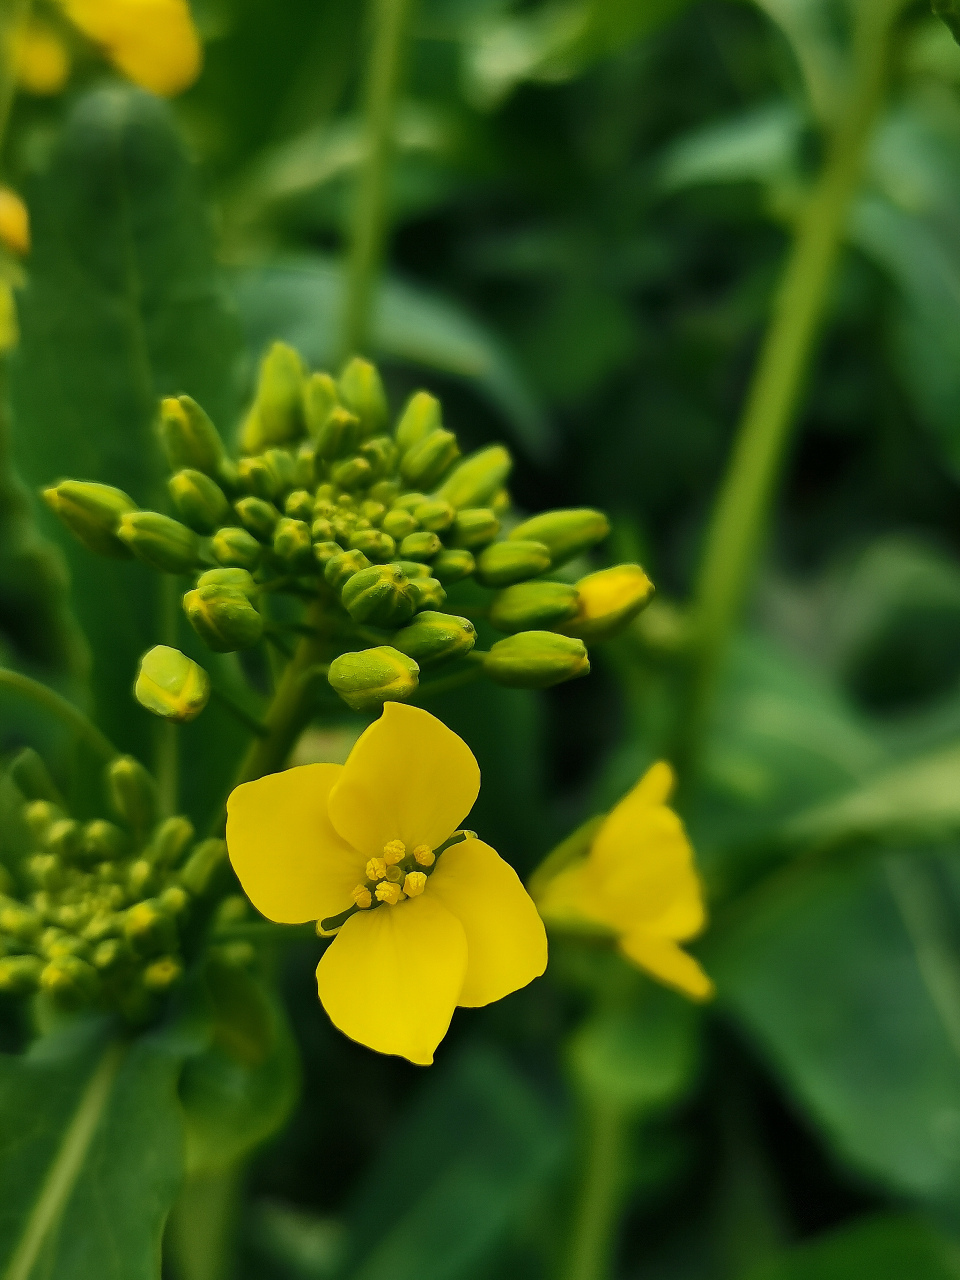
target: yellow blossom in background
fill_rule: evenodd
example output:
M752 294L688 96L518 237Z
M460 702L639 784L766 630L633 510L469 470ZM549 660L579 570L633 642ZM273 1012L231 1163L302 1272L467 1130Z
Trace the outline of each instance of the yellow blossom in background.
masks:
M586 923L612 930L622 954L657 979L697 1000L708 999L714 992L713 984L696 960L677 945L698 935L706 924L702 888L693 862L693 852L678 815L666 805L675 783L671 766L661 762L654 764L624 799L610 812L596 831L587 855L558 871L538 894L538 906L547 923Z
M198 77L202 59L201 45L186 0L59 0L69 20L94 42L101 46L106 56L133 82L161 96L172 96L186 89Z
M324 932L339 929L317 968L318 995L332 1021L343 1033L375 1050L427 1065L448 1028L455 1006L484 1006L528 984L546 968L547 946L543 923L515 872L488 844L458 829L475 802L480 783L479 766L466 744L436 718L421 709L388 701L381 717L362 733L344 765L314 764L292 768L237 787L228 801L227 841L231 862L251 902L268 918L281 923L323 922Z
M16 79L19 85L30 93L40 96L58 94L66 84L70 70L70 57L65 45L55 30L43 21L32 18L19 27L14 36L13 55Z
M22 256L29 252L30 240L29 214L23 201L17 193L6 187L0 185L0 242L13 253Z

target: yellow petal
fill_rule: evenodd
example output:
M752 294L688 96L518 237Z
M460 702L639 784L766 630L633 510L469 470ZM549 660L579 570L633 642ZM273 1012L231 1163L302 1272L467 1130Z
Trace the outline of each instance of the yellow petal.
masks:
M340 778L330 794L329 813L335 828L347 842L371 856L379 856L387 842L401 839L409 850L423 843L435 849L465 820L476 799L480 783L479 767L469 747L437 718L418 708L388 701L380 718L365 730L351 752Z
M379 1052L401 1056L423 1066L432 1063L434 1051L447 1031L463 982L467 959L467 943L462 924L430 893L400 903L351 916L326 951L317 968L318 995L332 1022L347 1036Z
M160 95L171 96L187 88L199 74L202 56L201 46L186 0L60 0L71 21L93 41L103 46L105 53L124 74L135 83Z
M342 771L342 765L312 764L283 771L237 787L228 799L226 836L231 863L252 904L267 918L284 923L299 923L338 914L353 904L352 891L363 878L364 859L341 839L329 821L327 806L329 792Z
M625 799L633 798L634 802L655 805L664 804L670 797L675 787L675 774L668 762L658 761L651 766Z
M623 937L619 944L621 952L629 959L665 984L696 1000L706 1000L714 994L714 984L695 959L669 940L656 937L642 930L638 930Z
M534 904L513 869L488 844L470 838L442 853L427 884L426 896L438 897L445 907L458 918L465 931L467 944L467 968L463 988L456 1003L472 1007L486 1005L524 986L544 972L547 961L547 942L544 927Z

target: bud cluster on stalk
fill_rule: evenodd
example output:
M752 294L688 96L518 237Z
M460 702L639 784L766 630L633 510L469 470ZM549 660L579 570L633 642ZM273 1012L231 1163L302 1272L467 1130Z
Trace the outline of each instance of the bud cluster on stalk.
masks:
M193 826L185 816L158 818L156 783L133 757L119 756L106 767L105 778L112 819L78 820L48 796L56 793L39 758L28 748L11 765L11 775L24 796L23 815L33 848L13 865L0 866L0 994L28 996L40 993L62 1009L99 1008L114 1011L134 1023L148 1019L184 973L184 938L195 902L204 895L226 858L226 845L219 839L196 840Z
M507 637L473 658L493 681L509 686L543 688L589 671L585 639L602 639L631 620L648 600L653 588L637 565L617 585L561 582L550 575L603 540L610 529L603 513L586 508L547 512L516 523L505 485L513 463L507 449L497 444L463 457L456 437L443 423L439 400L422 390L413 394L393 425L377 368L361 358L350 360L337 380L325 372L308 373L294 349L276 342L263 360L256 396L239 432L240 457L230 457L214 424L189 396L167 398L160 407L160 435L169 466L172 515L140 510L130 496L108 486L66 479L44 492L48 504L86 546L100 554L135 557L159 571L192 577L194 585L182 598L186 616L206 646L221 653L257 646L269 624L269 599L277 592L314 600L322 611L331 685L350 706L365 711L416 692L421 668L465 658L477 643L474 624L446 602L469 581L487 590L478 611Z

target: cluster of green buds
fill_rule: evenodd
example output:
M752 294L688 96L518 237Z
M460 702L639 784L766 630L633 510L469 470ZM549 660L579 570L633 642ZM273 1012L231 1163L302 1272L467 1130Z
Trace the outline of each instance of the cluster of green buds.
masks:
M270 598L279 592L316 601L329 651L328 682L350 706L363 710L414 694L422 668L461 659L482 664L482 673L499 684L540 689L588 672L587 640L604 638L631 620L652 595L652 586L640 566L621 566L573 582L563 580L562 567L603 540L610 529L605 515L593 509L560 509L517 522L505 486L512 464L508 450L497 444L462 458L456 435L443 425L440 402L423 390L412 395L391 429L385 392L375 366L360 358L351 359L337 380L325 372L308 373L294 349L276 342L263 360L255 400L239 431L240 458L230 458L212 421L188 395L168 399L160 407L160 436L170 468L169 494L176 516L141 510L127 494L108 486L66 479L44 492L47 503L89 548L101 554L136 557L159 571L192 577L194 585L182 598L187 618L206 645L219 653L255 647L270 626ZM472 617L486 617L505 637L480 654Z
M120 755L107 766L104 776L113 819L77 820L49 796L57 794L38 756L26 749L11 765L11 775L24 798L23 815L33 848L24 857L0 869L0 993L25 996L41 993L62 1009L93 1007L112 1010L135 1022L149 1018L184 972L184 940L196 901L205 894L215 873L225 864L226 847L221 839L196 840L192 823L182 815L158 819L156 783L134 758Z

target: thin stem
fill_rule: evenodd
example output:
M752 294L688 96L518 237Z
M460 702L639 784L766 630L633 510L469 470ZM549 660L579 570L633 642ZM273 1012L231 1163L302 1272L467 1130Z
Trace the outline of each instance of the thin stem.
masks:
M884 99L890 27L900 0L860 7L851 94L830 142L824 167L802 214L777 294L727 471L709 528L695 595L699 647L679 754L688 763L703 733L730 636L740 614L764 538L769 511L842 244L849 209L860 180L866 149Z
M624 1172L629 1122L620 1108L589 1103L584 1110L587 1127L587 1147L578 1201L575 1207L570 1244L561 1273L563 1280L605 1280L609 1276L624 1185Z
M120 754L118 750L100 730L73 704L41 683L20 673L0 668L0 691L5 690L17 694L41 708L62 722L77 736L85 741L103 760L110 761Z
M395 132L394 111L413 0L372 0L373 39L368 66L365 111L365 136L366 146L352 220L341 353L345 358L367 348L374 292L383 257L387 222L387 201Z

